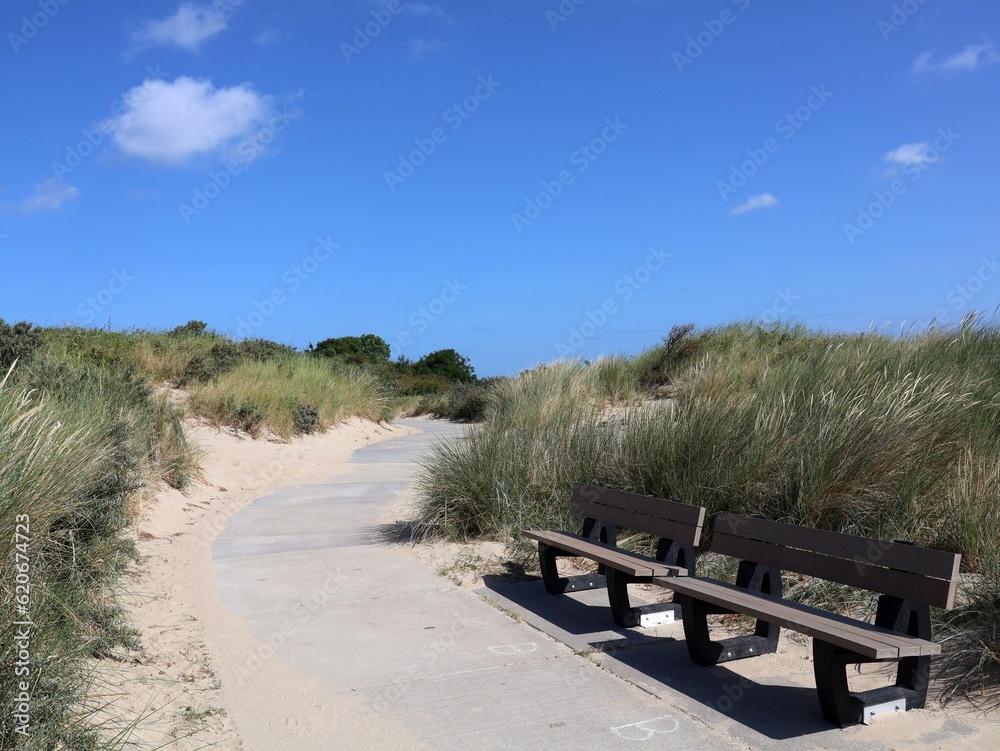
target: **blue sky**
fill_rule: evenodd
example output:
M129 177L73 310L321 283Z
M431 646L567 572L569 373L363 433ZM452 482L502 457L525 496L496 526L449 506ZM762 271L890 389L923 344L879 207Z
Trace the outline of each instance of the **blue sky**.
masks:
M508 374L554 358L641 351L685 321L705 326L744 318L798 320L819 328L849 330L956 321L973 309L991 314L1000 302L998 188L1000 169L1000 8L987 0L801 2L748 0L684 3L661 0L481 0L474 2L257 0L204 2L37 0L5 3L0 14L0 92L6 107L0 187L0 318L56 325L169 328L194 318L235 336L265 337L303 347L326 337L377 333L408 358L450 346L470 358L479 375Z

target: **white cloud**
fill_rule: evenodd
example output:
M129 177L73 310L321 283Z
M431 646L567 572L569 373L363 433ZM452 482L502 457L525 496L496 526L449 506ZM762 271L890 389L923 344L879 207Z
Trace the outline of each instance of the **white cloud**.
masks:
M113 134L113 141L123 154L167 165L183 164L195 156L224 152L265 120L271 108L271 97L258 94L248 84L216 89L209 80L199 80L181 76L173 82L149 79L123 96L125 112L101 124L102 129Z
M60 181L56 178L51 178L35 186L33 194L14 206L17 211L28 214L57 210L65 203L76 199L80 191L74 186Z
M180 4L177 10L173 15L162 19L146 21L132 36L133 47L139 49L160 46L177 46L193 52L197 51L203 41L225 30L228 23L226 14L217 7L184 2Z
M934 72L949 73L964 71L971 71L986 65L1000 62L1000 57L992 42L988 41L978 44L969 44L960 52L949 57L939 63L932 62L933 52L927 51L920 54L913 62L912 73L917 74Z
M938 155L932 151L932 145L928 142L904 144L886 153L882 158L894 167L899 166L917 165L922 167L930 164L938 160Z
M411 2L404 6L407 11L417 15L435 17L449 24L455 24L456 20L439 5L422 2Z
M425 53L440 49L444 46L442 42L438 40L426 40L414 37L409 42L411 58L417 60L421 59Z
M285 37L282 33L276 29L270 28L259 33L252 39L255 43L261 46L266 46L280 42Z
M778 205L780 201L771 193L759 194L761 195L752 196L744 203L737 206L732 209L732 214L737 215L743 214L757 209L774 207Z

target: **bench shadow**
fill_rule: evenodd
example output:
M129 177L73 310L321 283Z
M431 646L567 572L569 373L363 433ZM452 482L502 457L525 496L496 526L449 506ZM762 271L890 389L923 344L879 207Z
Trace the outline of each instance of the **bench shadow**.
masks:
M628 674L633 671L654 682L664 685L730 720L773 740L789 740L836 729L822 717L815 688L758 682L730 670L725 664L708 667L697 665L690 658L684 641L656 639L658 643L630 644L624 649L612 651L601 663L605 668L625 678L636 680ZM767 660L770 655L763 655L750 660ZM715 722L711 716L705 716L706 721Z
M619 628L614 622L604 589L582 590L571 595L553 596L546 591L542 580L516 583L499 576L484 576L483 580L486 588L516 607L514 611L523 616L529 613L535 618L525 618L542 630L546 630L538 621L544 621L567 635L582 636L602 635L610 638L600 640L599 644L659 642L670 639L666 637L653 638L640 630ZM581 639L573 639L567 642L570 647L576 649L596 647L598 643ZM585 597L592 602L584 602L575 597Z
M595 658L604 668L624 679L653 691L664 686L712 710L701 716L708 723L723 721L723 717L772 740L789 740L835 729L822 716L814 687L769 684L744 677L722 665L703 667L691 661L679 623L668 628L679 636L647 634L644 629L622 629L614 623L604 590L589 590L561 596L549 595L541 581L513 584L484 577L485 588L480 593L576 651L589 650L606 653ZM750 660L766 660L775 655L763 655Z

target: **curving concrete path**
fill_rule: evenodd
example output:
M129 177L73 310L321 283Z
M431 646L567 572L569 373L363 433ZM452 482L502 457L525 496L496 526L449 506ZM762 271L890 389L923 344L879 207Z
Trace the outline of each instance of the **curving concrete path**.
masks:
M671 709L652 695L609 674L568 648L447 581L375 537L379 517L411 479L417 458L434 438L460 436L462 427L425 420L401 421L422 431L357 450L352 458L352 472L339 482L318 486L284 489L258 500L234 516L212 546L221 603L242 616L259 641L274 644L275 655L315 679L325 691L360 700L366 714L401 725L423 746L434 749L625 749L657 736L674 748L730 748L703 724ZM330 741L330 748L352 747L350 736Z
M880 742L870 728L834 730L819 718L812 686L760 686L722 668L705 669L692 665L683 646L681 624L642 633L611 628L604 591L579 592L559 599L546 596L539 582L493 586L476 594L460 589L377 537L378 520L412 478L416 461L434 439L460 437L462 427L428 420L401 420L421 432L356 450L348 475L331 484L279 490L238 512L214 543L213 555L221 603L244 619L251 635L303 683L313 714L274 717L256 710L235 719L242 737L253 737L253 724L307 726L326 718L325 735L309 744L290 737L280 745L293 751L304 748L557 749L579 751L647 747L680 749L809 748L875 749L901 747ZM944 748L976 732L956 722L920 737L921 745ZM363 736L352 716L397 731L394 742ZM326 710L340 700L349 702L336 717ZM298 712L276 701L271 714Z

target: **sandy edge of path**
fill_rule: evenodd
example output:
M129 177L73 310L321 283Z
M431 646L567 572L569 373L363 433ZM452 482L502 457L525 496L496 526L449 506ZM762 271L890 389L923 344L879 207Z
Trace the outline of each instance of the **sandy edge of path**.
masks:
M185 493L166 488L147 503L135 530L140 559L125 584L123 600L132 623L141 633L142 653L94 663L98 677L94 699L108 708L100 715L141 747L189 751L207 749L341 748L338 738L351 738L350 746L417 748L401 730L365 717L363 709L346 699L335 707L314 705L308 680L275 657L271 646L251 637L241 619L219 605L210 547L228 519L251 502L280 487L330 482L349 471L348 459L357 448L417 431L405 427L352 418L321 435L297 438L289 442L257 440L191 420L186 426L188 438L203 451L203 480Z

